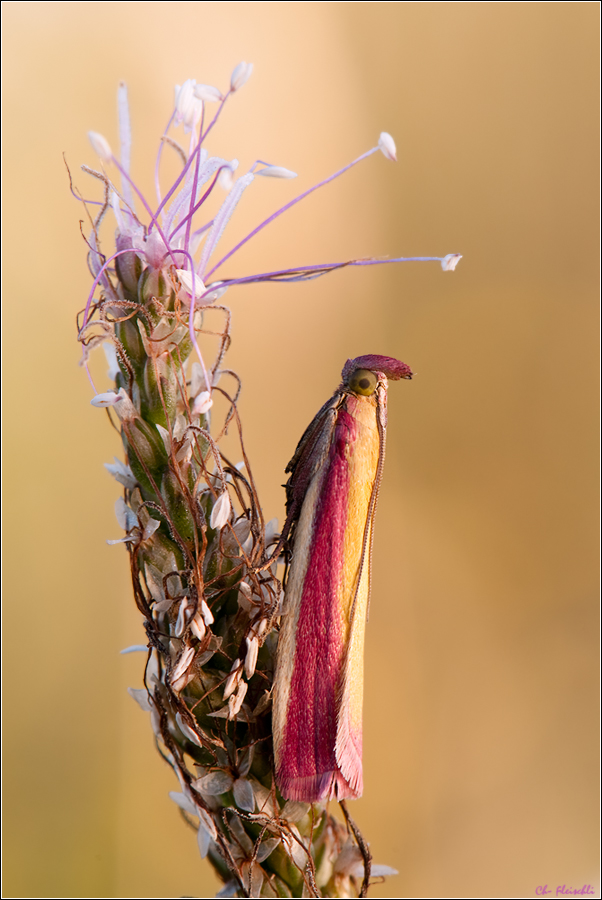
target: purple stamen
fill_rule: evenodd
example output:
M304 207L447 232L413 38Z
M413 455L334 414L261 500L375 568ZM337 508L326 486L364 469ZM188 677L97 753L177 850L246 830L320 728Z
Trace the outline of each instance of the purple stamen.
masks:
M205 115L205 103L206 102L202 101L202 109L200 122L199 127L199 144L201 141L201 136L203 132L204 123ZM193 133L194 135L194 131L193 129Z
M70 191L73 197L77 200L85 205L91 205L104 206L106 202L102 201L98 201L84 198L77 194L74 190L72 186L70 186Z
M191 178L173 200L169 207L165 213L163 227L166 233L170 233L174 222L188 203L191 193L197 199L199 195L201 187L208 182L212 175L222 167L229 167L230 164L218 157L210 157L203 162L195 186Z
M190 229L193 216L208 197L213 190L217 182L220 173L223 169L230 168L227 166L221 166L216 173L210 186L201 198L188 214L182 220L169 235L170 240L185 223L187 223L185 246L188 250L189 246ZM209 223L193 233L196 234L207 229L213 223Z
M161 140L159 146L156 159L155 168L155 187L159 206L158 213L162 207L161 198L161 190L159 177L160 163L163 150L164 142L165 141ZM171 115L165 128L162 137L166 137L175 116L175 109Z
M205 269L212 254L236 206L240 200L244 191L254 179L255 175L248 173L237 180L225 201L223 203L215 217L215 224L204 246L198 268L200 274L204 279Z
M374 259L352 260L334 263L290 268L285 270L280 270L232 279L221 279L219 284L231 286L237 284L268 282L296 282L312 280L332 271L349 266L357 266L380 265L390 263L417 261L423 262L428 261L441 262L443 258L437 257L406 257L408 258ZM211 284L207 284L207 290L211 290Z
M85 371L93 389L95 395L98 394L98 390L97 390L91 375L87 361L84 364Z
M153 217L153 213L144 196L135 183L124 169L114 155L112 155L111 159L117 167L122 175L127 179L139 197L144 207L150 216ZM165 245L167 251L172 257L175 266L176 265L168 240L155 218L155 224L160 235ZM149 227L148 233L150 233L150 229Z
M258 165L262 165L268 167L270 167L274 165L273 163L269 163L265 161L258 159L253 164L249 170L250 173L253 173Z
M205 140L205 139L216 123L219 117L228 98L232 92L231 88L220 103L219 107L213 119L208 127L206 132L204 133L201 131L199 139L199 149Z
M196 208L194 205L200 165L201 156L199 152L196 156L194 176L193 177L193 186L190 195L190 200L189 213L185 218L186 224L186 228L184 246L187 251L189 248L190 233L193 215ZM202 122L204 115L204 102L202 105L201 132L202 130ZM206 192L205 196L208 196L212 186ZM202 204L204 197L200 201ZM192 133L194 136L194 129Z
M203 135L201 130L198 143L190 155L180 174L172 186L163 200L160 199L160 189L158 181L159 169L159 161L163 143L161 143L157 159L155 177L159 201L159 205L155 214L151 216L151 220L148 229L148 233L150 233L154 225L158 225L157 221L160 213L167 202L175 192L188 171L196 154L200 154L203 142L208 134L215 124L231 91L223 98L212 121ZM175 109L164 133L165 136L175 116ZM204 103L203 105L203 117L204 115Z
M367 265L383 264L390 263L400 262L421 261L419 262L434 261L441 262L443 258L430 256L432 257L418 257L394 258L388 259L384 258L380 259L375 259L357 260L352 262L351 265L358 265L356 266Z
M214 218L200 228L195 230L192 234L193 238L201 234L206 231L213 226L214 222Z
M330 176L296 197L261 223L246 237L242 240L228 253L207 273L207 277L211 276L218 268L256 234L280 215L299 202L314 191L338 177L361 161L367 158L380 149L375 147L360 156L350 163Z
M158 229L158 217L165 205L174 194L189 170L195 158L195 155L200 153L201 147L200 141L190 155L182 170L174 183L169 190L164 199L160 201L159 205L155 214L151 214L151 220L148 229L148 234L156 224ZM157 158L156 177L158 177L158 167L159 157ZM175 115L175 111L170 120L171 123Z

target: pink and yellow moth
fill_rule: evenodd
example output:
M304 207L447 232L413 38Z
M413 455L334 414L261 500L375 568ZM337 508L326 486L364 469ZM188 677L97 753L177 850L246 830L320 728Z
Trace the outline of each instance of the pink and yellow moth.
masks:
M369 597L371 552L374 517L384 462L388 379L412 378L408 365L390 357L367 355L345 362L340 388L319 411L303 435L286 470L291 473L286 486L287 516L282 537L289 535L291 558L286 585L278 647L273 699L273 732L276 778L281 794L288 799L307 802L361 797L363 788L362 765L362 722L364 634Z

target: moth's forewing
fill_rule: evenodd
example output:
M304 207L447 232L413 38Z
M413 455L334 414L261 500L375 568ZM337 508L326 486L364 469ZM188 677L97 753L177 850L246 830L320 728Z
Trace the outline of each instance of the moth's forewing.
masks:
M291 525L297 517L312 478L324 462L329 450L336 421L336 412L343 398L342 392L337 391L321 408L303 434L292 457L284 472L291 473L286 485L287 517L292 516Z
M364 563L369 554L375 499L374 488L381 456L381 436L377 421L378 397L361 397L349 391L340 391L322 408L306 431L291 462L287 492L290 511L297 506L292 539L292 561L287 586L280 637L274 699L273 728L278 780L281 791L290 799L316 800L328 797L358 797L362 790L361 751L361 722L364 628L369 589L369 566Z

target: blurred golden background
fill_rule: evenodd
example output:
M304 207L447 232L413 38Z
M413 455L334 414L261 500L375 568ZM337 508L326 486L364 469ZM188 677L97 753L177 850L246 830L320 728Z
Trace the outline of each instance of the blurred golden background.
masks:
M126 552L104 542L121 534L112 510L119 488L102 467L121 449L104 413L90 406L90 386L78 362L75 317L91 285L78 225L82 210L69 193L63 150L81 188L89 187L79 164L98 165L85 134L93 128L117 145L116 90L120 78L129 85L134 130L133 173L150 189L156 144L170 113L174 86L189 77L224 88L239 61L254 62L254 76L229 103L208 149L247 166L258 157L299 172L296 182L256 181L223 239L224 251L269 212L374 145L382 129L396 137L398 165L378 155L311 197L246 246L225 274L236 275L361 256L464 254L455 274L444 274L437 263L351 269L309 284L231 288L226 298L234 313L234 341L228 362L243 378L242 410L247 446L268 516L282 516L284 467L309 420L336 387L345 358L371 352L401 357L419 374L412 382L391 385L387 461L377 520L365 698L365 796L351 807L378 861L400 872L372 896L534 896L538 887L597 885L597 541L596 526L597 202L597 3L4 2L4 41L5 716L5 897L213 896L218 884L166 793L178 785L154 749L149 721L125 691L141 684L142 656L119 656L119 649L144 639L130 591Z

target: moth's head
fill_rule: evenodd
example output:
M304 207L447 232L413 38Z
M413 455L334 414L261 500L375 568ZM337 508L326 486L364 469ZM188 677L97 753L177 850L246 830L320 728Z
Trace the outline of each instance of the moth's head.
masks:
M375 391L379 381L383 376L392 380L411 379L413 373L408 365L394 358L377 355L367 355L347 360L342 372L343 385L354 393L366 396L372 395Z

